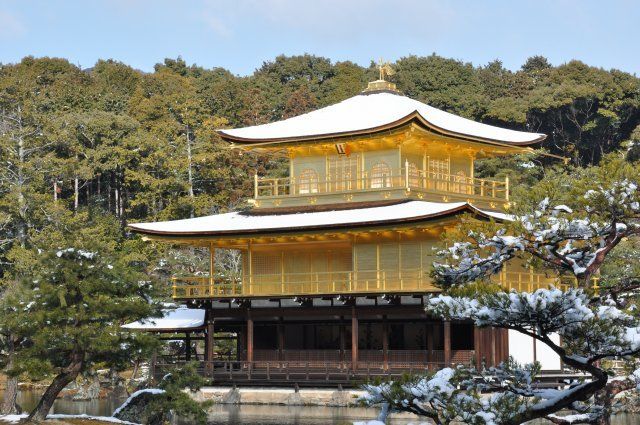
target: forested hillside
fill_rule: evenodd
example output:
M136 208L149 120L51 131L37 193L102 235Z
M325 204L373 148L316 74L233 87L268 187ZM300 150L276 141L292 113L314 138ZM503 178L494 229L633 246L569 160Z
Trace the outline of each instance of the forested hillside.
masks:
M60 226L78 214L88 214L92 222L110 215L122 230L127 222L183 218L236 208L250 192L253 173L276 174L284 172L279 160L231 151L215 136L214 129L258 124L293 116L352 97L378 76L375 65L365 68L350 62L333 63L325 58L306 55L280 58L265 63L248 77L239 77L222 68L207 69L187 65L182 59L167 59L151 73L143 73L116 61L100 61L92 68L83 70L63 59L27 57L19 63L0 66L0 258L4 279L15 278L21 250L30 248L30 241L47 226ZM629 147L624 142L640 139L640 78L620 71L607 71L574 61L553 68L544 57L531 57L518 72L507 71L498 60L482 67L433 55L428 57L407 57L396 61L393 79L403 93L428 104L476 120L510 128L546 133L550 135L543 145L549 152L568 157L575 166L596 163L607 152ZM489 163L479 173L494 174L499 168Z

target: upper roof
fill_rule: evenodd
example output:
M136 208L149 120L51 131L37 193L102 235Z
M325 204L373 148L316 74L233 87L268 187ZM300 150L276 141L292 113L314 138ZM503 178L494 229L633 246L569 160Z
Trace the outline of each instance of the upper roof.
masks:
M543 140L547 136L543 134L511 130L480 123L443 111L402 95L386 92L372 92L354 96L339 103L288 119L266 124L234 129L218 130L221 137L229 141L245 143L297 141L330 138L361 134L366 134L398 127L413 120L438 133L480 141L502 143L516 145L529 145Z
M395 204L375 207L284 214L258 215L236 212L179 220L159 222L130 224L129 227L135 232L152 235L191 236L215 236L256 234L303 231L346 227L350 228L421 221L459 213L468 212L499 219L506 219L505 214L481 210L465 202L451 203L441 203L421 201L409 201Z

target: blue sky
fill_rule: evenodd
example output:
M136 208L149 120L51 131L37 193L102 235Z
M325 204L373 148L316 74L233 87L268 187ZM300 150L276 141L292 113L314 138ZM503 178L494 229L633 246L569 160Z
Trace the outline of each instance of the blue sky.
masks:
M305 52L328 57L335 61L351 60L364 66L380 57L393 61L403 56L437 54L481 65L498 58L510 69L518 69L528 56L542 54L556 65L575 58L592 65L640 74L640 0L469 0L465 1L405 0L234 0L0 0L0 63L16 62L26 55L63 57L83 67L90 67L99 59L113 58L145 71L152 70L154 64L168 57L182 56L186 61L206 67L221 66L241 75L250 74L266 60L270 60L279 54L293 55Z

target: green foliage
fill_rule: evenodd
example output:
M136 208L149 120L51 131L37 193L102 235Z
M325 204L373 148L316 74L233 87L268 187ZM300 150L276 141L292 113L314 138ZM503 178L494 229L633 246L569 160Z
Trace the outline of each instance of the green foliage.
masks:
M354 96L378 76L375 64L363 67L348 61L334 63L323 57L307 55L281 56L265 63L250 76L239 77L222 68L204 69L176 57L157 65L153 73L144 73L113 60L99 61L93 68L83 70L63 59L27 57L17 64L0 65L0 283L4 289L2 311L10 311L23 297L34 296L34 280L70 278L64 289L73 292L81 274L88 272L70 260L53 255L62 246L98 252L115 269L96 268L96 280L112 278L130 282L156 278L167 283L168 267L187 271L207 263L163 245L144 244L125 231L127 222L183 218L237 209L252 192L252 174L280 176L287 172L282 159L233 151L214 133L216 128L258 124L304 113ZM519 71L506 70L498 59L482 67L433 55L426 57L409 56L396 61L393 79L405 94L442 109L480 121L509 128L542 132L550 135L542 146L551 153L570 157L574 166L593 164L625 145L628 162L640 158L640 79L627 73L593 68L575 60L554 68L544 57L531 57ZM533 184L532 193L568 198L574 194L562 171L547 171L543 168L558 161L535 156L479 161L477 175L482 177L509 176L513 187L523 191ZM51 291L49 300L64 313L57 319L40 312L36 322L68 320L86 307ZM45 374L63 361L56 357L44 362L38 343L23 360L23 368ZM39 329L22 330L20 314L0 317L2 340L16 332L27 332L45 342L49 338ZM101 362L100 349L111 339L85 339L98 347L91 361ZM44 268L61 267L68 275L44 275ZM141 304L131 312L130 318L144 313ZM63 351L69 348L67 339L57 343ZM535 183L547 174L551 177L544 183ZM103 319L118 311L103 311ZM64 326L52 333L70 331Z
M4 300L11 309L2 320L13 322L11 327L15 333L30 342L20 351L14 373L26 372L35 377L43 377L69 365L74 354L80 354L83 372L95 365L123 369L129 366L130 358L153 342L144 336L124 331L120 326L124 323L159 314L159 306L149 300L160 295L131 250L131 242L122 238L118 222L112 217L93 218L83 214L58 216L60 221L44 228L42 232L32 238L33 248L12 250L14 263L24 277L19 284L21 289L5 296Z
M145 412L145 416L149 418L162 418L161 422L166 423L170 413L180 418L188 419L199 424L205 424L207 417L206 409L210 406L212 402L197 402L190 395L184 391L195 392L207 383L198 372L196 367L197 363L189 363L181 367L176 369L170 374L163 378L158 387L165 392L153 398L151 402L146 406Z

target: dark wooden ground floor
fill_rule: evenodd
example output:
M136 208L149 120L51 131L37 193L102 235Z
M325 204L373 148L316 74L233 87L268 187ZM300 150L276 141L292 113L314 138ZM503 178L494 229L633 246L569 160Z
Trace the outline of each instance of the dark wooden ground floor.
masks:
M229 310L207 310L206 326L185 333L166 335L165 339L182 341L170 355L158 355L153 363L152 372L158 376L186 361L198 361L202 374L217 383L243 383L272 385L290 383L317 385L353 384L377 377L392 376L437 369L456 364L492 366L506 359L508 355L507 331L491 328L477 329L471 323L442 321L427 316L421 306L385 305L379 306L317 308L313 307L256 309L248 308Z

